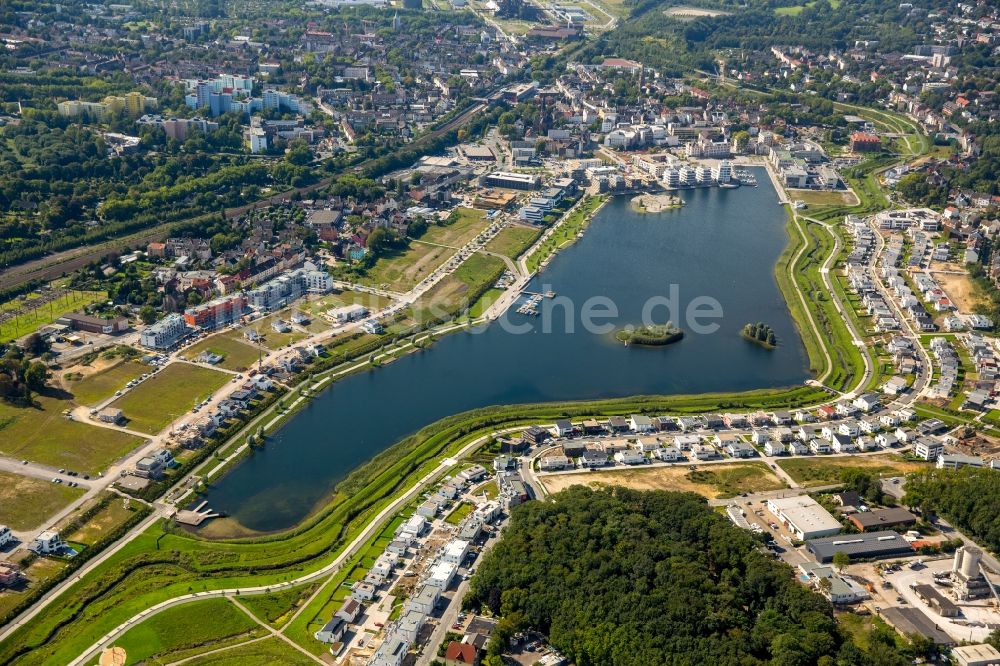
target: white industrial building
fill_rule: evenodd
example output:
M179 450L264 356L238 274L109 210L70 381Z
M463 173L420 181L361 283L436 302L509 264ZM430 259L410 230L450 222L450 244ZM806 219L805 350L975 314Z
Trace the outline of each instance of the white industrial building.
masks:
M805 540L838 534L842 529L841 523L817 502L807 495L769 499L767 505L769 511L792 531L798 539Z

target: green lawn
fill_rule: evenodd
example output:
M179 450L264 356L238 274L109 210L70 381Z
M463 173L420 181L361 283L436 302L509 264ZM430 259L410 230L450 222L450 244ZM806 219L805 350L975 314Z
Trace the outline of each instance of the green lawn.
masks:
M474 506L467 502L461 502L445 519L446 522L453 525L457 525L463 521L473 510Z
M68 419L62 412L73 407L73 403L68 399L40 395L35 397L38 408L20 408L0 401L0 453L19 459L24 459L84 473L94 474L104 469L112 462L133 449L141 443L139 439L129 434Z
M0 305L0 313L18 308L28 311L12 320L0 323L0 343L15 339L28 334L43 326L53 323L57 319L67 313L81 310L87 305L106 298L107 294L102 292L80 291L72 291L67 293L51 302L35 307L32 301L38 300L38 294L34 293L28 295L24 300L16 299Z
M51 515L82 495L85 491L80 488L70 488L63 484L55 484L44 480L22 476L6 472L0 472L0 523L17 530L26 530L42 526Z
M358 282L383 287L390 290L405 292L412 288L455 253L455 249L463 246L489 225L481 210L459 208L456 222L445 225L431 224L425 233L416 241L411 241L407 248L379 258Z
M417 322L448 319L468 308L484 294L503 271L505 265L501 259L475 252L455 272L443 279L414 303L409 310L409 317Z
M229 374L182 362L170 364L154 376L133 389L110 405L121 409L128 421L127 426L132 429L153 434L158 433L172 421L212 394L229 380Z
M688 473L685 477L691 482L713 486L718 492L718 497L732 497L744 492L751 493L782 489L786 485L762 463L742 463L729 465L707 465Z
M897 454L888 454L875 456L819 457L797 458L779 461L777 464L797 482L806 487L835 484L840 482L842 473L848 470L863 470L876 475L895 476L927 468L926 464L907 461Z
M194 648L207 650L227 639L246 634L260 626L227 599L209 599L185 604L168 609L150 618L126 632L115 644L126 649L128 664L149 663L166 663L173 660L167 657L173 653Z
M523 253L541 234L541 229L532 227L510 226L503 229L491 240L485 246L486 250L515 259Z
M112 498L105 506L78 528L71 533L61 532L66 540L85 544L89 546L97 543L106 535L125 522L137 511L135 502L129 502L129 508L125 508L125 501L118 496L108 493ZM73 520L76 512L67 517L59 527ZM100 502L100 498L84 505L80 510L85 510L89 506L93 506L93 502Z
M242 603L260 619L277 628L283 626L290 618L292 613L306 597L314 591L314 586L300 586L267 594L250 596L240 599Z
M76 381L69 381L67 385L78 404L90 406L95 405L112 396L116 391L124 388L129 381L151 371L150 367L136 361L123 360L107 368Z
M607 199L604 195L591 197L582 202L544 243L528 257L526 262L529 271L533 272L537 270L545 260L560 248L573 242L579 233L588 226L591 217Z
M224 652L186 662L191 666L300 666L305 663L309 663L306 657L292 647L286 642L278 638L272 637L260 641L238 646Z
M255 345L248 341L244 342L241 333L239 338L229 335L219 334L208 338L191 347L184 353L184 357L190 360L195 360L202 352L207 351L224 357L218 366L229 370L240 371L246 370L258 360L260 353ZM267 326L267 333L277 335Z

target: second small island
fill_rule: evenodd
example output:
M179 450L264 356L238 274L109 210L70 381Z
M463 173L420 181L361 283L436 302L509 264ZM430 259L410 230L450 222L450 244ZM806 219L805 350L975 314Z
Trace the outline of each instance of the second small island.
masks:
M654 325L642 326L637 328L627 327L616 332L615 337L626 345L651 346L664 346L678 341L683 338L683 331L675 326L671 321L664 325Z
M777 341L773 329L767 324L759 323L747 323L743 328L741 332L742 337L747 340L769 349L774 349L777 345Z

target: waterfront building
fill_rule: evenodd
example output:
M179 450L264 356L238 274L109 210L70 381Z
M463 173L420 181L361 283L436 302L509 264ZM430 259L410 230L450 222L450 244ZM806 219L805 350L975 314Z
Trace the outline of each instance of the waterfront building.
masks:
M726 160L722 160L715 168L713 174L715 180L721 185L730 183L732 180L732 163Z

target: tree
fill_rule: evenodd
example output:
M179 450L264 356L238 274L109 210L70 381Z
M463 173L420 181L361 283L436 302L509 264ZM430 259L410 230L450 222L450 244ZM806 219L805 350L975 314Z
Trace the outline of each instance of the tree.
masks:
M45 338L36 332L31 334L24 339L23 347L24 351L28 354L35 357L40 356L50 349L50 344Z
M28 366L24 374L24 380L26 385L32 390L37 392L44 389L49 376L49 372L47 366L40 362L31 362Z
M156 321L157 314L155 308L148 304L141 306L139 313L139 319L145 324L151 324Z
M842 551L836 551L833 556L832 561L833 565L839 570L844 570L850 563L850 558L848 554Z

